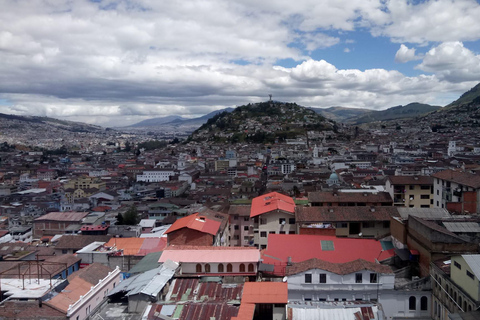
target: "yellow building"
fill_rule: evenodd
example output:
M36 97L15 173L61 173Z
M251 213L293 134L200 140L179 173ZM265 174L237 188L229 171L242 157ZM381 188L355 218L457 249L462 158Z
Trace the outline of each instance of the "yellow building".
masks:
M401 206L413 208L433 208L433 178L428 176L388 176L386 184L386 190L390 195L393 200L393 206Z
M64 184L64 189L83 189L81 190L95 188L101 191L107 190L106 189L106 183L100 179L98 178L86 176L82 176L75 179L70 180Z

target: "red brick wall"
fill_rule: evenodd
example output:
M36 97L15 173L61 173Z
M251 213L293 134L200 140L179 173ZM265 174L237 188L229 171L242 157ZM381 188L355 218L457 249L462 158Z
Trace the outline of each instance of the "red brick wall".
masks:
M331 229L313 228L300 228L299 232L303 235L321 235L334 236L336 235L335 230L336 229Z
M168 234L168 245L184 245L205 246L213 246L213 235L190 229L186 228L182 228L182 229L174 231Z
M470 191L468 192L464 192L463 197L464 195L464 211L468 211L470 213L476 213L477 211L477 192L475 191Z

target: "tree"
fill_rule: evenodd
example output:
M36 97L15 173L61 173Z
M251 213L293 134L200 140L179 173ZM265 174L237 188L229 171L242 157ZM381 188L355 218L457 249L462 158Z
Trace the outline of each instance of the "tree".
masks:
M122 214L120 213L118 213L117 218L116 216L117 220L117 223L115 224L119 225L123 225L124 223L124 219Z
M137 207L136 209L135 205L132 205L125 213L123 216L123 224L126 225L137 225L140 221L140 217L138 216Z

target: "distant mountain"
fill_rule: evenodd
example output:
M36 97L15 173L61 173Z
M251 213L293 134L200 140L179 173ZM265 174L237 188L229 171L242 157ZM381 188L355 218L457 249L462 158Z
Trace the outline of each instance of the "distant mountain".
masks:
M295 139L301 137L305 138L307 132L316 131L337 131L337 126L334 121L328 120L311 109L300 106L295 103L286 103L274 101L265 102L245 105L235 108L232 112L225 111L216 115L210 119L198 129L194 131L187 141L207 141L231 143L273 143L276 141L283 141L286 139Z
M178 115L174 115L165 117L148 119L132 125L128 126L134 128L144 128L153 129L158 126L168 126L185 127L199 127L203 124L209 119L220 113L225 112L230 112L234 110L234 108L224 108L226 109L217 110L200 117L189 119Z
M380 111L372 111L368 112L363 115L356 117L351 118L344 120L347 122L358 124L368 123L378 121L385 121L403 119L413 118L425 115L432 112L442 109L440 106L434 106L426 104L417 103L415 102L404 106L400 106L392 107L388 109Z
M354 118L359 117L367 113L371 112L371 110L355 108L337 107L331 107L327 108L311 108L316 112L326 118L339 122L348 122L348 120Z
M163 124L168 123L179 120L183 120L187 119L177 115L172 115L170 116L155 118L144 120L135 124L128 126L131 127L146 127L162 125Z
M48 117L30 116L24 116L4 114L0 113L0 128L5 127L11 127L17 125L14 123L23 123L25 126L25 130L29 127L35 126L36 128L45 127L48 131L48 126L67 131L74 132L96 132L105 131L105 129L99 126L78 122L62 120Z

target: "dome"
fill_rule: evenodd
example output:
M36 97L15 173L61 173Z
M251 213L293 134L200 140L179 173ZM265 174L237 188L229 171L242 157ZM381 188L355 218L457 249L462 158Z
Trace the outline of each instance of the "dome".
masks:
M334 172L333 171L329 178L330 181L337 180L339 179L338 175Z

